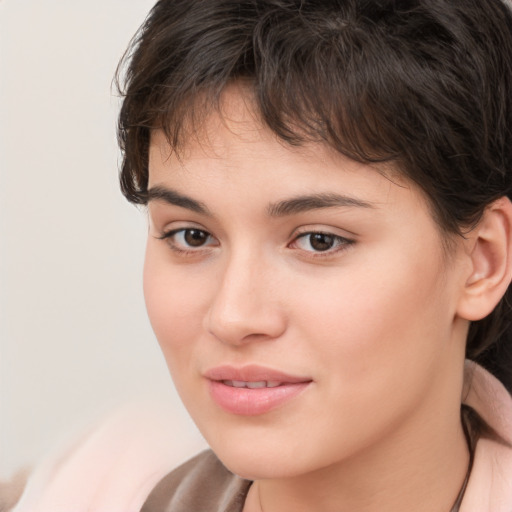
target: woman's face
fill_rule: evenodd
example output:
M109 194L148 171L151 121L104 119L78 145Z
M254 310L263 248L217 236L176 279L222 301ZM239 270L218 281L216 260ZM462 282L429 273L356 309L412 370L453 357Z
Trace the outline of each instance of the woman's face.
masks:
M211 447L232 471L249 478L297 475L353 459L359 455L416 439L419 429L430 428L435 411L458 406L465 323L457 317L457 304L463 278L456 249L449 257L443 250L442 239L421 193L408 182L388 172L388 178L371 167L351 161L318 144L294 149L277 140L255 117L238 91L225 93L224 120L212 113L202 133L189 139L179 158L172 154L162 133L156 131L151 138L150 167L149 233L144 274L145 295L150 319L181 397Z

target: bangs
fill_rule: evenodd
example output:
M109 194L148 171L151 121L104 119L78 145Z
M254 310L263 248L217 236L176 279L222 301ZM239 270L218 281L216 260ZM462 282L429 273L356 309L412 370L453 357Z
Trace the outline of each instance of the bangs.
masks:
M503 115L503 105L510 105L510 73L498 73L492 90L502 92L500 99L492 95L488 79L488 58L503 60L508 42L496 34L495 41L480 41L476 36L487 22L490 27L502 13L489 8L482 10L475 0L464 0L454 5L439 1L379 1L209 0L187 1L158 2L125 56L124 101L119 120L119 140L124 156L121 184L124 195L132 202L144 204L148 177L148 152L151 129L163 129L174 152L179 150L191 128L198 132L206 116L213 111L220 112L221 94L230 83L243 82L253 91L256 114L281 139L292 146L321 141L351 159L364 163L389 163L424 190L438 222L447 231L460 234L460 226L473 225L481 217L483 201L488 204L503 194L503 177L512 165L509 119ZM487 182L496 191L494 196L474 194L480 187L482 170L489 169ZM471 21L466 14L479 10ZM485 42L487 54L479 47Z

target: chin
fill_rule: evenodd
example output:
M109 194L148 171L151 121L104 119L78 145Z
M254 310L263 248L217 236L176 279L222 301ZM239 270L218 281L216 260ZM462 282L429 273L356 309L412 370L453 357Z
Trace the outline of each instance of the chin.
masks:
M267 439L267 442L262 442L262 437L250 437L253 439L233 439L234 436L226 439L218 439L210 443L211 448L224 465L233 473L245 479L252 480L286 478L297 476L311 470L311 465L306 453L292 443L288 443L283 440L278 443L271 439Z
M247 455L243 457L239 455L232 456L215 452L217 456L228 470L244 479L251 480L276 479L291 477L301 473L290 468L286 461L276 461L274 455L271 462L264 457L252 455Z

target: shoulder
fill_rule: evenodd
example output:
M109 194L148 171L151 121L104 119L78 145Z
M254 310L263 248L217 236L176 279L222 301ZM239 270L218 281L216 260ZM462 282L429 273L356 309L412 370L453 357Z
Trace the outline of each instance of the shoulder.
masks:
M488 372L474 363L466 362L464 403L475 411L483 422L483 428L475 448L473 465L468 483L459 512L489 511L496 512L510 512L512 508L512 397L500 382Z
M31 471L24 490L13 512L131 512L140 511L148 496L163 477L184 460L204 447L204 441L197 443L189 436L184 435L184 425L177 420L174 411L161 401L136 400L120 407L79 435L70 434L67 440L59 442ZM0 512L6 498L0 497ZM7 492L0 488L0 493L5 496Z
M171 472L163 478L151 493L143 507L141 512L189 512L193 510L198 510L212 512L238 512L242 510L246 495L250 486L250 482L235 475L225 468L216 456L208 449Z
M6 512L12 509L19 499L25 486L28 475L28 470L21 470L8 481L0 481L0 512Z

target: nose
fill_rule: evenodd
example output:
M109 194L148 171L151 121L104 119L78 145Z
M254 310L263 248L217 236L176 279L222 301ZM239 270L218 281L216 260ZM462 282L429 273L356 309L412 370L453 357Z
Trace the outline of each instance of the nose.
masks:
M286 330L286 314L279 301L279 285L275 270L260 258L240 255L231 257L226 263L218 278L218 287L213 296L205 319L206 323L206 329L216 338L222 342L233 345L243 345L249 342L276 339Z

